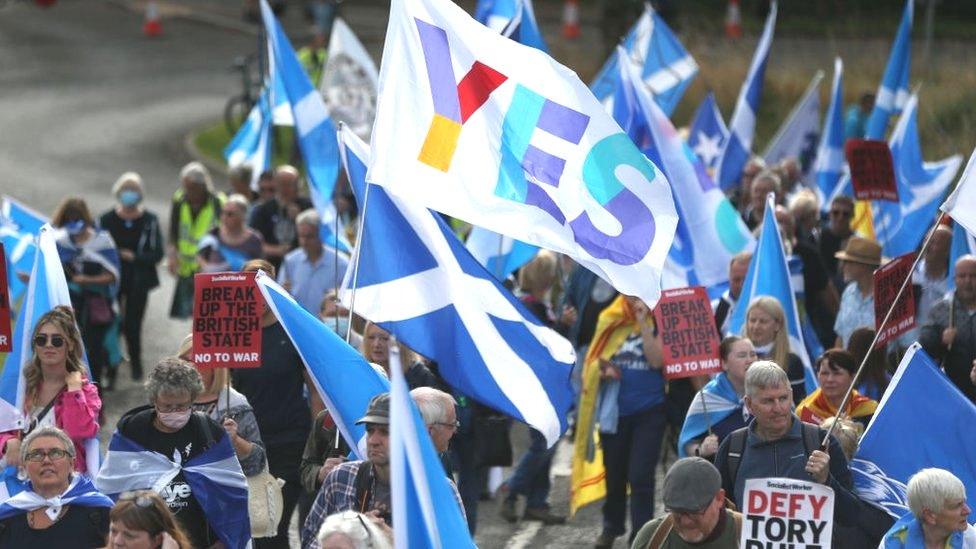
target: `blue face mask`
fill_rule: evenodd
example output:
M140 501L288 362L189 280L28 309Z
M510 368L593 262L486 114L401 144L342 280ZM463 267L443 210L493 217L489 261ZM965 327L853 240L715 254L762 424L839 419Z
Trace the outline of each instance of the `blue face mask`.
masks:
M69 235L76 236L82 233L86 226L84 220L75 220L77 221L70 222L63 225L63 228L67 231Z
M118 199L121 205L125 207L132 207L140 203L142 199L141 193L134 190L127 189L121 191L119 194Z
M321 318L322 322L328 327L337 333L341 338L345 338L349 325L347 316L342 316L338 317L338 331L336 327L336 317L328 317L326 316Z

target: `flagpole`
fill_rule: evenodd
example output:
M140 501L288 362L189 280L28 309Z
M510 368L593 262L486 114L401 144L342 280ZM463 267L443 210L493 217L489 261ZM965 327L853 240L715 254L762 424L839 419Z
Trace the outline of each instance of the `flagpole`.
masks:
M334 229L335 247L334 245L335 285L335 294L334 298L336 302L335 305L338 306L339 287L341 283L339 276L339 266L338 268L339 252L338 248L339 242L339 213L336 207ZM334 318L335 331L338 335L339 332L339 317L337 313ZM335 199L333 194L333 206L335 209Z
M845 410L871 354L893 313L905 289L908 285L935 232L934 230L929 230L925 239L913 262L912 266L903 282L876 332L874 337L853 378L851 384L839 406L837 416L841 418ZM837 422L835 421L829 427L821 445L821 451L825 450ZM941 211L932 229L939 226L947 215Z
M347 330L345 336L345 340L347 344L350 342L352 330L352 322L354 311L359 267L361 255L361 247L363 243L366 216L367 212L371 184L367 181L365 185L363 204L362 210L360 214L360 223L355 252L350 301Z

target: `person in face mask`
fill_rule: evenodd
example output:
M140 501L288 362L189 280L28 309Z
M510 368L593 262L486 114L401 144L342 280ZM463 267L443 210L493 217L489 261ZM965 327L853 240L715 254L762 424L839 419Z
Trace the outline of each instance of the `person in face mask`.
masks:
M119 177L111 189L117 203L113 208L103 213L99 220L100 227L109 233L116 244L120 261L120 284L118 296L121 320L121 331L126 343L133 380L141 380L143 375L141 335L142 322L145 315L149 292L160 285L156 267L164 255L162 235L158 218L153 212L146 210L143 204L144 190L141 176L134 172L126 172ZM110 346L117 342L109 341Z
M174 356L159 362L148 375L145 385L150 404L128 412L118 421L118 433L146 449L161 455L180 465L184 465L226 436L223 427L205 414L193 411L193 402L204 389L201 377L192 364ZM211 547L219 541L214 529L209 524L203 508L182 470L158 490L181 528L186 532L194 547ZM150 489L154 486L128 486L129 489ZM102 474L95 482L100 483Z

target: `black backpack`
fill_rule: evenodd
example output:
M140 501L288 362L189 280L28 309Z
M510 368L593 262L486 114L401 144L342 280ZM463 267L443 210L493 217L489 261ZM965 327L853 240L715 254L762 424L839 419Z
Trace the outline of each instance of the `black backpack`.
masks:
M726 459L726 470L721 473L729 475L724 477L729 479L731 485L735 486L738 471L745 448L748 434L748 427L744 427L732 432L729 436L729 441ZM801 430L805 453L808 457L815 450L821 449L822 434L820 428L815 425L801 421Z

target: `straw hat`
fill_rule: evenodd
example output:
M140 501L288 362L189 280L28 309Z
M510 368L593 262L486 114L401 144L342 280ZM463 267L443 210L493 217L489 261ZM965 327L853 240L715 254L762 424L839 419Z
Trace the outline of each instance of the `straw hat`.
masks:
M876 241L858 236L852 236L848 241L843 251L835 252L835 258L842 260L877 267L881 265L882 261L882 248Z

